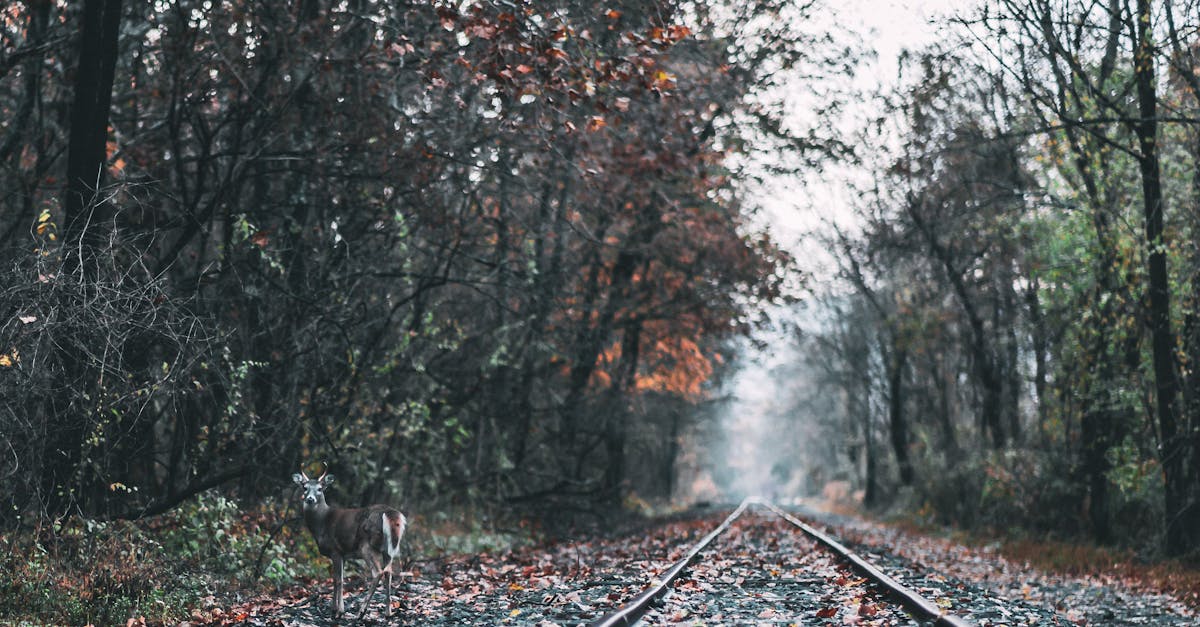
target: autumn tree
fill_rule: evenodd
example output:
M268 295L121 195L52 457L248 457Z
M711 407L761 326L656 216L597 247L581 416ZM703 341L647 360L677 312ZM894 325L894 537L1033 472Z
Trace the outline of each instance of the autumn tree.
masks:
M3 9L0 149L6 307L18 315L2 324L3 431L25 488L7 496L2 518L71 511L122 518L163 511L216 486L250 497L267 494L304 461L324 459L367 501L386 495L429 508L450 500L536 507L556 499L589 510L633 490L630 468L648 459L669 469L681 423L705 397L723 341L748 329L758 306L778 299L792 261L753 220L737 184L751 139L769 138L801 164L838 151L829 137L780 126L781 104L767 88L787 70L834 71L849 62L831 43L797 29L816 5L690 5L674 3L449 3L180 1L137 4L97 1L76 6L24 1Z

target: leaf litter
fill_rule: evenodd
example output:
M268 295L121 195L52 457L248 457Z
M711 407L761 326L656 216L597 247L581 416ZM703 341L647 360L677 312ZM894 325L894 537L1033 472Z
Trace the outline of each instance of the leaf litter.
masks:
M393 592L393 617L384 617L383 594L377 591L363 625L529 625L544 627L586 624L616 609L653 582L728 513L712 512L656 523L634 533L479 554L408 563ZM821 547L769 512L747 512L711 545L643 619L645 625L764 625L877 626L926 625ZM804 515L828 527L832 534L847 540L860 555L943 608L985 627L1032 625L1193 625L1197 618L1185 607L1159 595L1146 595L1015 567L993 554L946 542L937 542L863 521L805 511ZM233 625L319 627L337 624L330 616L331 581L327 579L274 596L226 607L196 609L189 625ZM362 578L347 581L346 614L357 616L364 592Z

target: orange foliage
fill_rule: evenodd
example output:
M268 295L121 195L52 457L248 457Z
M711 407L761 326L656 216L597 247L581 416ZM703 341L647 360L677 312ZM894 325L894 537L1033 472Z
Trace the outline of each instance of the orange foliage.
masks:
M641 349L640 367L635 377L634 388L638 391L649 391L680 395L692 399L698 399L704 396L703 386L713 374L713 360L706 356L697 343L688 337L675 337L667 336L649 342L644 340ZM597 358L597 367L590 382L594 386L611 386L612 378L605 368L617 362L621 355L621 343L617 340Z
M713 373L712 363L692 340L687 338L672 338L657 342L653 353L657 358L649 361L658 364L648 373L638 375L636 385L637 390L649 390L674 393L693 398L702 397L702 386Z

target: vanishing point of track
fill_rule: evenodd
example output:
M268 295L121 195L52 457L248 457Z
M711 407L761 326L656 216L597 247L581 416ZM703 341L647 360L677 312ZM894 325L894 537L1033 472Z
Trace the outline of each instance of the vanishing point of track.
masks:
M744 500L725 520L690 548L685 555L667 570L652 580L649 586L618 609L591 623L589 627L615 627L635 624L663 599L685 572L699 560L708 547L753 506L758 506L780 517L796 532L807 536L858 572L861 576L874 584L878 590L905 608L915 617L941 627L970 627L972 623L948 612L910 588L905 586L837 541L775 505L761 498L751 497ZM797 622L803 617L796 616Z

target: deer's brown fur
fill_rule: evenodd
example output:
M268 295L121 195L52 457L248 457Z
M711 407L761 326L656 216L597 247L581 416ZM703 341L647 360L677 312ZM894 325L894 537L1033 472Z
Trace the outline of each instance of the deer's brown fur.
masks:
M387 603L386 614L391 615L392 562L399 552L400 541L406 529L407 522L403 514L394 508L382 505L374 505L362 508L342 508L331 506L325 501L324 488L332 482L332 475L323 475L316 479L310 479L301 472L293 476L294 481L305 490L303 512L306 525L312 533L321 554L330 558L334 583L334 615L344 613L343 595L344 559L362 559L367 565L372 584L359 617L365 615L367 604L382 578L386 578Z

